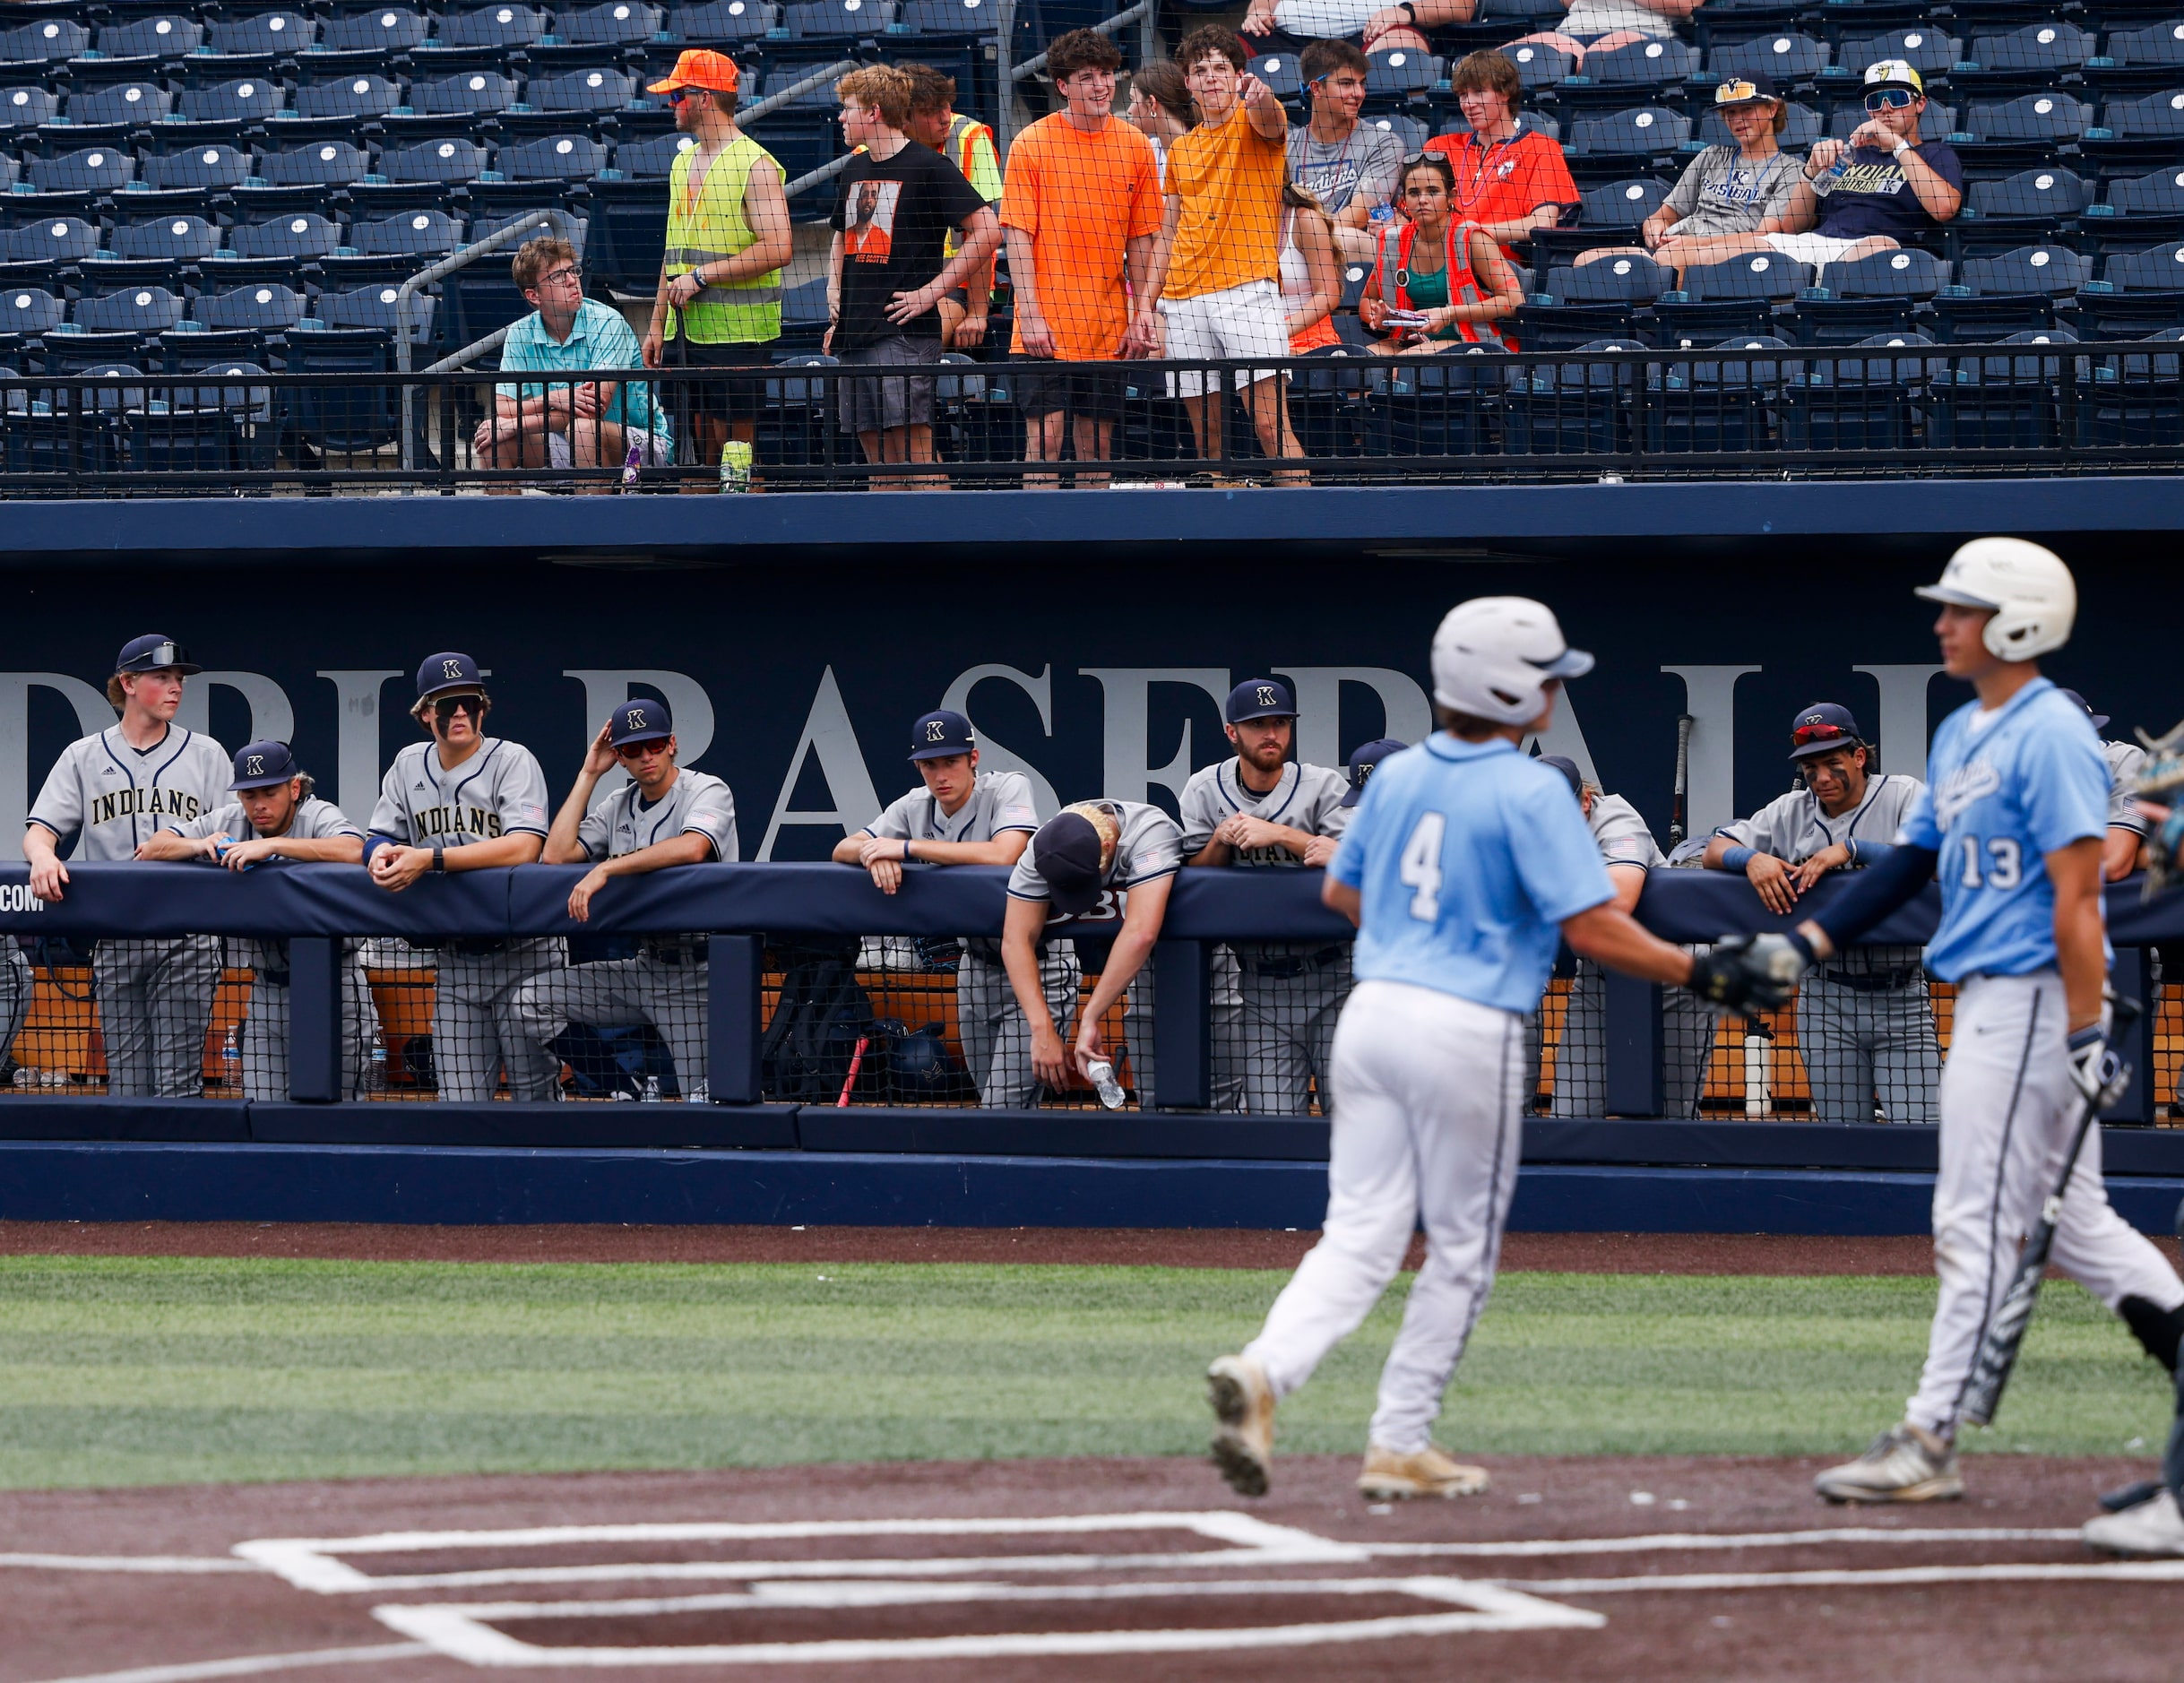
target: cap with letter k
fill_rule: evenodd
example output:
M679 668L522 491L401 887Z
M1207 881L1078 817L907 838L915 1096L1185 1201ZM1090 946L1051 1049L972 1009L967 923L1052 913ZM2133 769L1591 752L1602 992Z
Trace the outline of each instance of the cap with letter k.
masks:
M977 738L969 720L962 713L947 710L938 710L921 716L913 725L912 746L909 757L913 761L948 757L972 752L977 747Z

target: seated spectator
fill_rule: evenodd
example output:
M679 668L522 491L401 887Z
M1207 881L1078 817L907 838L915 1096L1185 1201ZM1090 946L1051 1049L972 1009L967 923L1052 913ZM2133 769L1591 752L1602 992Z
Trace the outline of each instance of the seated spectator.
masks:
M1343 283L1336 224L1309 194L1292 183L1284 186L1282 235L1279 255L1282 300L1291 353L1299 354L1342 342L1332 318L1341 301Z
M1379 4L1377 0L1252 0L1239 28L1255 39L1280 35L1294 39L1340 39L1356 43L1366 52L1403 49L1424 52L1431 50L1424 30L1472 21L1476 0L1400 0L1393 5Z
M1180 56L1203 122L1176 144L1169 161L1163 235L1147 292L1158 298L1167 357L1180 361L1265 358L1272 366L1239 368L1230 375L1187 371L1169 375L1169 395L1183 398L1201 461L1224 457L1225 385L1231 379L1249 414L1261 450L1270 459L1292 460L1302 454L1289 424L1282 361L1290 352L1280 286L1279 240L1288 131L1284 108L1265 85L1244 72L1245 54L1238 38L1227 29L1204 24L1185 37ZM1286 468L1273 476L1277 485L1308 484L1304 470Z
M1076 1076L1091 1079L1090 1064L1106 1057L1101 1025L1109 1010L1130 993L1124 1018L1132 1071L1141 1106L1150 1106L1154 1088L1151 972L1137 988L1131 986L1152 955L1181 858L1181 829L1160 807L1139 803L1095 800L1074 803L1039 829L1010 873L1002 948L1004 962L1018 1005L1032 1026L1031 1056L1033 1071L1049 1091L1060 1092ZM1066 1049L1045 992L1040 951L1059 934L1098 937L1114 936L1092 997L1080 1005L1074 1047Z
M932 462L935 366L943 355L941 299L985 265L1001 237L996 213L961 171L937 153L906 137L913 91L910 77L890 65L867 65L842 78L836 85L844 138L855 152L841 174L829 261L828 298L831 321L823 346L843 364L899 370L885 375L845 378L839 383L840 425L858 437L868 463ZM886 476L870 481L874 489L944 488L945 477ZM965 237L953 256L943 255L948 229L959 229Z
M1290 130L1287 141L1290 180L1308 194L1334 221L1342 256L1365 262L1370 255L1372 221L1386 219L1387 207L1395 194L1402 149L1394 134L1360 125L1368 67L1365 55L1347 41L1324 39L1306 47L1298 62L1312 104L1308 124Z
M1520 260L1515 246L1528 244L1532 228L1558 225L1566 208L1576 206L1580 198L1559 144L1527 124L1519 113L1524 88L1515 65L1498 51L1480 51L1467 56L1452 72L1451 82L1470 131L1429 139L1425 151L1447 157L1453 170L1452 215L1461 221L1480 224L1512 262Z
M999 204L1004 178L996 139L992 127L953 108L957 90L954 79L928 65L907 63L897 65L912 82L909 137L933 149L958 168L989 204ZM996 265L990 257L963 283L945 295L938 305L944 345L968 351L984 342ZM944 246L944 257L953 258L962 241L957 232L950 229Z
M1693 160L1659 209L1641 225L1644 250L1661 263L1682 270L1691 241L1726 235L1782 232L1789 227L1789 211L1800 177L1799 161L1781 151L1776 139L1787 122L1787 107L1766 76L1725 81L1715 89L1714 100L1737 143L1710 145ZM1579 267L1604 258L1632 255L1630 247L1604 247L1584 253L1575 260Z
M495 386L495 413L476 427L471 444L480 465L489 467L622 467L633 455L640 464L662 465L673 460L668 418L654 407L648 382L506 382ZM584 297L574 247L557 237L540 237L524 243L511 263L515 284L534 311L511 326L501 350L501 371L591 370L642 367L637 338L618 309ZM600 493L614 488L611 481L584 483L582 489Z
M1069 441L1080 464L1108 460L1124 405L1125 371L1096 365L1152 353L1160 340L1159 319L1149 288L1165 211L1157 160L1145 135L1111 114L1119 52L1107 38L1089 30L1063 34L1049 49L1049 65L1066 106L1021 132L1011 149L1001 213L1010 252L1014 297L1013 380L1017 404L1025 416L1025 461L1059 462ZM1025 475L1025 488L1053 488L1058 474ZM1108 475L1079 471L1079 488L1104 488Z
M314 794L314 780L298 767L288 745L270 739L249 743L234 755L233 800L189 820L172 818L139 849L138 857L148 859L209 860L240 872L277 858L355 865L362 860L364 834L338 807ZM286 1102L290 1098L289 1057L291 1016L290 960L286 939L230 938L226 941L228 962L252 971L246 1014L237 1035L246 1098ZM341 1089L342 1098L363 1098L365 1025L374 1021L354 942L344 942L341 970Z
M1182 69L1170 60L1153 60L1143 65L1132 75L1128 120L1144 134L1153 149L1165 191L1168 157L1172 147L1196 125L1196 112Z
M862 867L884 894L899 892L908 863L1014 867L1038 827L1031 784L1021 772L980 772L977 737L964 715L945 709L923 715L913 724L911 760L923 785L900 797L869 824L833 849L835 862ZM1038 1086L1032 1069L1030 1030L1010 983L998 939L983 936L966 939L955 970L957 1023L964 1059L983 1108L1023 1108L1033 1102ZM1039 954L1040 981L1052 1017L1064 1020L1079 990L1080 973L1074 953L1057 942Z
M1743 234L1689 241L1680 261L1688 264L1716 262L1743 253L1773 249L1822 271L1826 265L1898 248L1955 217L1963 202L1964 173L1960 157L1944 142L1921 140L1919 122L1927 104L1920 73L1903 60L1882 60L1869 66L1865 73L1867 118L1846 142L1828 137L1817 142L1804 166L1784 220L1790 229L1812 230Z
M1528 42L1543 43L1573 56L1581 73L1587 52L1607 51L1640 41L1674 36L1677 23L1688 19L1699 9L1702 0L1576 0L1556 30L1526 35L1506 44L1513 46Z
M1370 348L1379 355L1432 355L1453 344L1503 344L1491 324L1516 310L1524 303L1520 284L1493 237L1479 225L1453 221L1450 203L1454 173L1446 156L1429 153L1414 159L1403 169L1402 203L1409 220L1380 229L1373 272L1360 301L1360 316L1369 330L1386 335Z

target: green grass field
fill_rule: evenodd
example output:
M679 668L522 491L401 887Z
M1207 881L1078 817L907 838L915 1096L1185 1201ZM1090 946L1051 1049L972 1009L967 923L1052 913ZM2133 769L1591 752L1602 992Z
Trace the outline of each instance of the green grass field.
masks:
M447 1472L754 1465L828 1460L1200 1454L1206 1433L1199 1381L1206 1359L1247 1338L1283 1276L1240 1271L972 1265L528 1265L16 1257L0 1261L0 1487L36 1487ZM1897 1416L1917 1374L1934 1291L1930 1281L1512 1274L1503 1278L1452 1392L1443 1437L1486 1453L1802 1453L1853 1449ZM1969 1447L2112 1454L2159 1443L2169 1414L2167 1382L2119 1325L2074 1286L2050 1285L1998 1432L1975 1435ZM1396 1292L1282 1414L1284 1449L1355 1452L1401 1299Z

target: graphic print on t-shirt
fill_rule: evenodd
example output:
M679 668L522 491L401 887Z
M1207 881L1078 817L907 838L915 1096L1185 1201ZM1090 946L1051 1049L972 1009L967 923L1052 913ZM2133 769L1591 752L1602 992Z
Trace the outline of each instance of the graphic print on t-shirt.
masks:
M859 183L852 205L850 223L843 236L846 254L855 261L865 263L887 263L893 250L895 216L902 192L902 183L891 180L868 180Z

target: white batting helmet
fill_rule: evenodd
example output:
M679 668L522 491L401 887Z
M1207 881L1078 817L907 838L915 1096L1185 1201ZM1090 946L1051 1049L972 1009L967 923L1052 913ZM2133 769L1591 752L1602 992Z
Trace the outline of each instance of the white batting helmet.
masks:
M1445 708L1505 724L1524 724L1537 717L1545 706L1544 686L1548 680L1580 677L1593 669L1593 656L1568 646L1553 612L1539 602L1518 597L1488 597L1462 603L1446 614L1434 638L1430 653L1435 700Z
M1939 602L1995 610L1981 636L1988 652L2003 660L2025 661L2065 645L2074 625L2076 600L2073 576L2059 557L2043 547L2016 538L1990 537L1967 542L1952 556L1938 583L1916 589L1917 596Z

